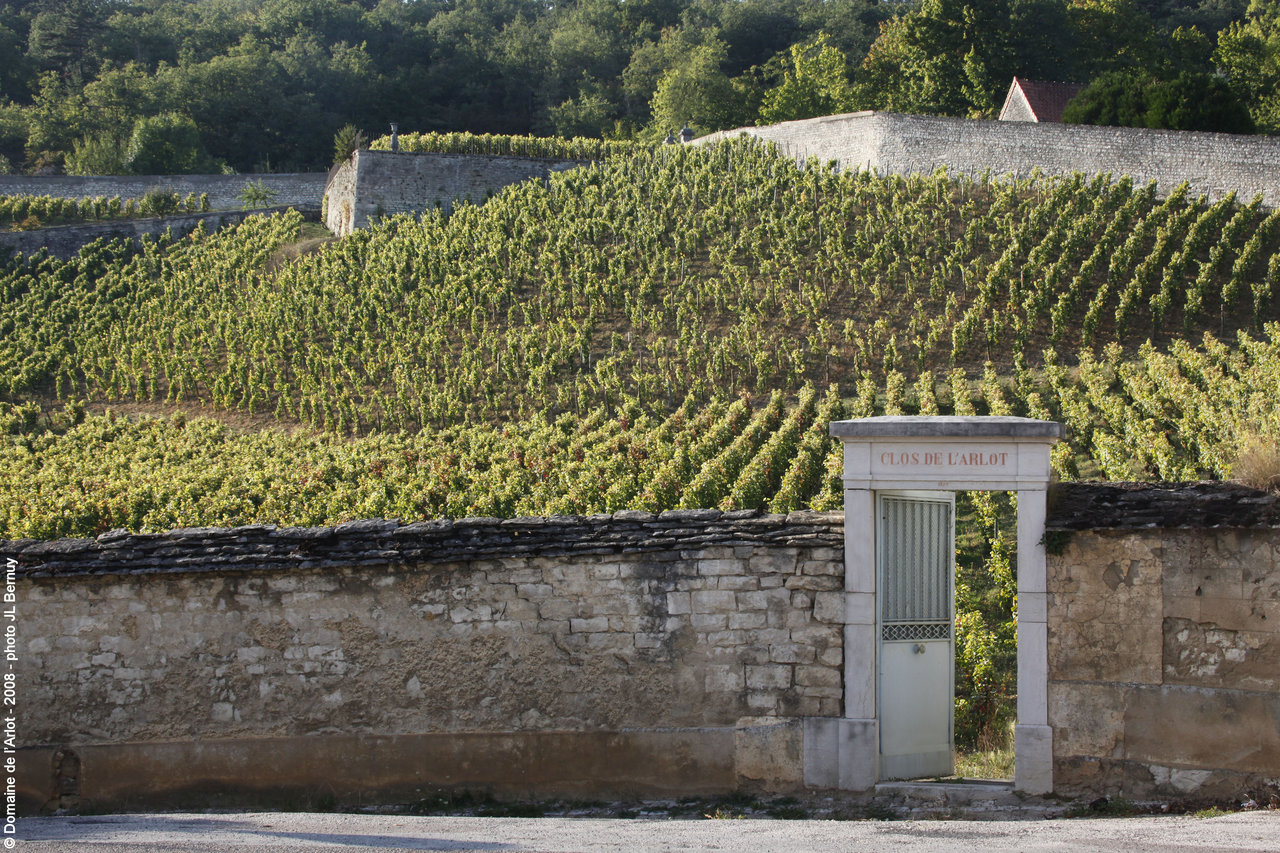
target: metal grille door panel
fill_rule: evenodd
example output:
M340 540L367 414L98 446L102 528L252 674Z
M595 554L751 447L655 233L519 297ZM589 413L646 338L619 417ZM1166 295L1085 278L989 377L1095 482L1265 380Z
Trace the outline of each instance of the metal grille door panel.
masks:
M951 507L950 503L885 497L882 501L882 529L884 533L882 561L893 570L885 573L882 607L882 625L887 626L897 624L934 624L950 625L952 607L951 570Z

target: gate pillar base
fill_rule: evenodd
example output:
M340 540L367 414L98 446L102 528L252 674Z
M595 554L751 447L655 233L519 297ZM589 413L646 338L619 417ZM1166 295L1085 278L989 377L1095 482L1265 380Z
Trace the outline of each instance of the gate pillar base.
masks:
M1022 725L1015 725L1015 773L1014 790L1033 795L1051 794L1053 785L1053 731L1050 725Z
M878 770L877 766L879 738L877 719L818 718L804 718L804 782L809 787L828 788L852 791L864 791L873 788L877 782Z

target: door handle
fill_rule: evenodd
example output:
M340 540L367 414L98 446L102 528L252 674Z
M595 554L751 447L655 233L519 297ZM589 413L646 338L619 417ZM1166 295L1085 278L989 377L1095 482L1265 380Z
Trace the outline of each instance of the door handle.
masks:
M920 643L916 643L913 648L913 652L916 654L922 654L925 652L925 648L924 644Z

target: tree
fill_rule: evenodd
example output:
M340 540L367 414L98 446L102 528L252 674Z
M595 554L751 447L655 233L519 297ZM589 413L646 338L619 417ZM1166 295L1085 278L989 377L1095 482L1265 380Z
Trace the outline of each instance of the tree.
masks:
M261 178L256 180L247 182L242 190L238 195L244 209L254 209L269 206L276 198L276 191L267 186Z
M1182 72L1173 79L1161 83L1150 91L1146 121L1146 127L1247 134L1255 132L1255 126L1248 110L1222 78L1204 73Z
M739 95L729 79L719 68L724 57L724 46L717 39L694 48L684 56L683 61L663 74L651 101L650 109L653 119L649 135L660 138L670 131L679 129L686 124L699 134L732 127L740 122Z
M557 134L569 138L580 136L600 136L605 128L612 124L617 107L607 96L603 87L594 81L586 80L577 97L565 101L549 110L549 116Z
M1138 70L1111 71L1098 77L1067 106L1063 118L1066 123L1239 133L1252 133L1254 128L1248 112L1225 81L1206 73L1182 72L1172 79L1162 80L1150 73Z
M133 174L187 174L208 170L210 164L201 144L199 131L194 121L188 116L174 112L166 112L159 115L138 120L133 129L125 154L125 164Z
M1150 75L1140 71L1123 70L1108 72L1097 77L1066 106L1063 116L1064 123L1125 127L1144 127L1147 108L1147 88L1157 81Z
M852 106L853 92L844 55L832 45L825 33L807 44L795 44L790 49L791 66L784 74L782 83L764 93L760 116L762 122L771 123L829 115L847 111Z
M32 70L25 49L27 38L23 29L24 21L8 7L1 7L0 12L0 96L7 96L13 98L24 98L30 95L29 87L32 76Z
M905 13L883 24L880 35L872 46L856 78L854 100L856 108L889 110L913 113L953 115L988 115L994 112L997 99L1013 74L1012 54L1008 39L1010 14L1006 0L971 5L954 0L924 0L918 10Z
M1068 14L1075 40L1076 63L1078 70L1089 77L1104 72L1136 68L1153 69L1159 66L1164 50L1162 40L1157 37L1150 18L1139 7L1135 0L1072 0L1068 7Z
M343 163L357 150L364 146L367 141L364 133L353 124L346 124L334 134L334 164Z
M66 173L73 175L115 175L128 174L126 142L110 136L84 137L73 144L73 152L68 154L65 161Z
M57 71L63 78L76 85L82 84L91 76L97 65L97 44L103 32L106 19L106 4L101 0L45 0L37 5L39 10L32 21L28 44L28 55L37 61L43 70Z
M1258 130L1268 133L1280 133L1280 2L1276 0L1253 0L1248 9L1247 20L1234 23L1218 34L1218 41L1213 57L1215 63L1227 76L1232 88L1247 106Z

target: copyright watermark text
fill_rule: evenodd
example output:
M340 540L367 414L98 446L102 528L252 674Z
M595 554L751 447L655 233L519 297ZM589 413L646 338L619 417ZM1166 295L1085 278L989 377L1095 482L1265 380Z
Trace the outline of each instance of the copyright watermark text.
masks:
M4 798L4 821L0 832L5 850L16 847L17 792L17 725L19 702L16 668L19 659L18 644L16 577L17 561L10 558L5 560L0 612L3 640L3 665L0 669L0 735L3 741L3 766Z

